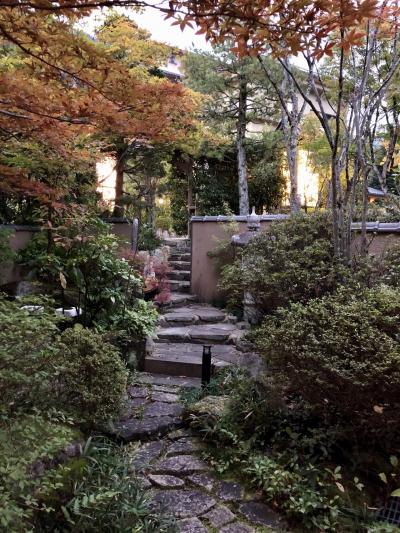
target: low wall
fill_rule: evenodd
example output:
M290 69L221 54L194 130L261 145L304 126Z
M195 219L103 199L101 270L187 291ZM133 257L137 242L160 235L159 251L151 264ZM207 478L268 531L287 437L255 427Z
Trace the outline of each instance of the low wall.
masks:
M231 238L234 234L246 231L247 227L247 216L236 216L232 217L222 216L212 216L196 217L191 218L191 237L192 257L191 280L191 292L197 295L202 302L215 303L220 303L222 299L222 295L218 289L218 274L215 259L209 256L209 252L215 250L217 246L223 242L230 242ZM264 215L260 217L261 230L267 229L272 222L284 218L284 215Z
M34 235L41 231L41 227L20 225L0 225L0 229L5 229L10 231L10 245L13 251L17 252L25 248ZM111 232L117 236L121 243L121 247L136 247L137 241L137 222L130 223L120 219L113 218L106 221L110 224ZM0 266L0 285L4 285L21 281L21 266L11 263Z
M224 216L206 216L202 217L192 217L191 224L192 265L191 274L191 292L197 295L202 302L215 303L222 303L222 295L218 289L218 274L215 260L208 255L222 242L230 242L232 235L243 232L247 230L247 217L243 216L228 217ZM369 244L369 253L380 257L392 244L400 244L400 223L374 223L367 223L367 228ZM260 217L261 231L267 230L272 222L287 217L286 215L264 215ZM354 239L352 245L353 251L359 249L361 242L360 233L360 224L353 224Z

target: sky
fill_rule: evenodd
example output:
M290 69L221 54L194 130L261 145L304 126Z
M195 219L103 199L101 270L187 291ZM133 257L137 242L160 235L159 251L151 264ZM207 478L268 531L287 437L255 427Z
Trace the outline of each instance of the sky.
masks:
M182 32L179 27L170 25L174 20L164 20L164 15L155 9L147 8L140 13L127 9L117 9L122 12L137 22L139 26L147 30L151 33L153 39L182 49L189 49L193 48L200 49L209 49L211 48L202 35L196 35L196 30L186 27ZM93 32L94 28L104 15L106 13L99 11L98 13L92 14L84 24L86 31Z

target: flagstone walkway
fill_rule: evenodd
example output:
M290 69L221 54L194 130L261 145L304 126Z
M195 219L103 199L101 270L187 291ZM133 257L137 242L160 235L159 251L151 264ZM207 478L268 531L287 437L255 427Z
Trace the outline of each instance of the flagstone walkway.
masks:
M201 458L201 453L205 446L200 437L184 424L182 417L183 407L179 400L179 393L183 387L199 387L199 380L195 378L181 378L144 373L139 375L136 383L129 388L125 419L116 424L114 428L115 435L126 442L139 440L142 444L131 454L131 468L139 478L144 489L149 492L156 506L162 511L173 515L176 519L177 529L180 533L247 533L280 531L285 530L285 524L276 512L260 501L261 493L248 493L240 483L229 480L219 479L211 467Z
M171 271L169 275L173 291L169 305L162 309L155 337L150 345L145 361L145 371L137 374L137 381L128 390L128 396L124 412L112 431L117 438L125 442L140 441L141 445L131 456L132 471L140 477L143 488L149 491L156 506L175 517L178 531L182 533L247 533L279 531L285 530L285 524L278 514L261 501L261 494L247 492L237 481L219 479L209 464L202 459L201 454L205 446L199 435L186 426L183 419L184 409L180 401L180 391L186 387L200 387L202 344L211 345L213 369L229 365L245 366L253 373L258 373L261 364L259 357L250 351L242 338L247 326L237 321L235 317L212 306L198 303L196 296L190 294L190 249L185 242L176 242L170 258Z

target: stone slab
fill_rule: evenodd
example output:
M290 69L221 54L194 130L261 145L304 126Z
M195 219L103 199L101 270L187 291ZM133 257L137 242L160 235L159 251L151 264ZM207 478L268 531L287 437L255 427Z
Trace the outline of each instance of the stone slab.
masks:
M171 440L178 440L185 437L189 437L192 436L192 430L184 428L180 428L182 429L175 430L169 433L168 433L167 437Z
M163 474L179 475L182 474L192 474L198 472L206 472L209 468L207 464L195 456L191 455L178 455L180 456L170 457L162 460L154 467L153 471L154 473Z
M161 475L149 474L148 477L151 483L160 488L173 489L181 488L185 485L185 481L175 476L167 475Z
M217 494L220 499L224 501L238 501L242 500L244 494L244 490L242 486L238 483L227 481L222 481L218 488Z
M180 520L177 523L178 533L208 533L208 530L203 525L199 519L194 517L195 518L191 518Z
M199 491L191 490L170 490L166 491L159 491L154 497L154 501L159 504L163 508L167 509L177 518L192 518L203 514L211 509L215 504L215 500L210 496Z
M181 416L183 409L182 405L174 403L157 402L157 401L146 405L144 408L143 415L145 418L164 417L166 416L177 417Z
M202 517L205 518L210 522L211 526L215 528L219 528L231 522L236 519L236 516L232 513L230 509L225 506L219 506L214 508Z
M183 438L175 442L169 446L166 452L166 457L188 454L195 452L203 448L203 444L197 438Z
M152 391L151 394L151 399L156 402L174 403L178 402L180 398L179 395L173 393L160 391Z
M285 526L284 520L272 509L265 504L260 502L255 502L251 502L243 503L239 508L240 513L244 515L246 519L255 524L266 526L273 528L281 528Z
M147 398L149 394L149 391L147 387L134 386L130 386L127 390L128 393L131 398Z
M116 423L111 431L112 434L119 438L128 442L135 440L145 440L151 437L161 436L182 424L182 419L170 416L160 416L162 417L157 417L142 419L130 419Z
M161 455L165 444L161 441L153 441L143 445L134 455L131 461L131 466L136 470L142 470L147 469L150 463Z
M241 522L234 522L236 523L229 524L223 527L219 530L219 533L255 533L255 529Z
M187 478L191 483L205 490L209 491L209 492L213 490L214 485L215 481L210 475L204 474L192 474L194 475L189 475Z

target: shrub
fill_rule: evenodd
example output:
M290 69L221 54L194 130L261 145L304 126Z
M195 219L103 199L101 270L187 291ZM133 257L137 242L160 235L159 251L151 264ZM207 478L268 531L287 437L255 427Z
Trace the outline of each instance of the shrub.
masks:
M367 434L370 439L385 437L387 447L399 434L400 410L400 344L398 334L400 323L400 291L383 286L373 289L362 289L351 292L342 287L336 294L313 300L305 304L293 304L287 309L280 309L275 316L267 318L258 333L257 344L274 373L279 376L284 389L302 397L307 400L318 414L330 420L339 420L357 439Z
M46 410L50 407L56 407L73 416L77 422L91 425L102 424L117 413L126 387L126 371L117 351L112 345L104 341L101 335L78 326L61 334L57 326L60 319L48 305L48 301L41 299L36 301L41 304L41 311L31 312L20 307L20 303L0 300L0 389L3 413L9 416L35 408Z
M34 300L42 308L41 312L31 312L21 307L24 302L10 301L0 298L0 381L1 409L5 414L10 414L21 409L29 409L33 407L47 407L50 392L54 387L59 365L57 337L59 333L57 326L61 319L54 312L49 306L50 302L44 299Z
M37 514L51 512L51 508L44 501L55 493L62 484L63 468L53 468L57 463L56 457L69 442L82 438L78 432L66 423L64 419L59 416L34 413L30 415L25 415L14 420L3 417L0 426L0 470L1 480L0 503L0 530L12 533L18 533L22 531L31 531Z
M121 257L118 239L110 233L109 226L96 216L89 213L79 213L70 219L64 221L63 225L54 230L54 242L49 253L44 235L37 236L22 253L21 261L31 268L31 273L36 275L39 279L50 282L61 294L61 300L68 298L79 308L83 308L82 316L78 319L86 326L98 325L101 330L120 328L139 338L144 338L155 325L155 312L149 304L145 304L141 301L143 280L126 258Z
M8 262L14 260L15 254L11 248L10 243L11 231L7 229L0 229L0 265Z
M242 257L226 267L223 271L221 286L230 297L230 303L238 305L243 298L243 292L248 291L253 295L260 310L268 313L293 301L304 302L332 291L343 281L345 269L334 260L331 217L326 213L317 212L310 215L300 214L292 216L286 220L273 223L268 231L263 231L248 244Z
M127 380L127 374L125 366L122 362L116 349L110 344L104 341L102 336L82 327L67 330L62 334L59 349L60 364L59 383L59 398L65 411L73 416L77 422L92 426L101 425L118 414L126 388Z
M162 241L158 238L156 234L154 229L150 226L143 224L140 228L139 232L138 245L138 249L141 250L152 251L159 247Z

